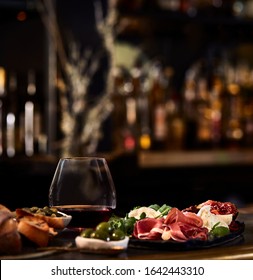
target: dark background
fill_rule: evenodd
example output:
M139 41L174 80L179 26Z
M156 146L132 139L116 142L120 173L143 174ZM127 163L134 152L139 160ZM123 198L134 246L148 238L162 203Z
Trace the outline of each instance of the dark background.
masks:
M138 205L161 204L166 203L182 208L210 199L219 200L230 200L241 206L247 203L252 203L252 186L253 178L252 165L204 166L156 168L145 169L138 166L136 153L129 155L123 155L109 161L109 163L117 191L118 203L117 211L124 212ZM209 21L199 19L193 22L184 17L172 19L169 24L166 19L159 21L151 34L130 34L120 37L119 40L129 40L134 44L140 44L148 57L153 58L159 55L166 63L174 66L177 74L174 81L177 88L180 89L185 71L193 62L202 57L215 55L225 48L234 54L243 45L252 45L252 23L246 24L244 22L224 21L220 18L211 17ZM43 96L48 66L46 62L47 52L47 40L44 27L36 11L31 8L27 10L28 19L24 22L15 21L16 12L22 9L27 9L27 3L33 1L0 1L0 64L9 69L14 69L18 71L22 82L24 73L31 67L35 68L41 75L41 96ZM43 206L47 204L48 191L57 163L57 156L42 158L18 158L12 159L0 158L0 202L13 209L17 207L32 206ZM88 45L97 48L100 40L95 31L94 22L93 1L72 0L74 1L62 0L57 2L60 26L63 31L65 42L72 38L78 38L85 49ZM111 145L104 139L104 149ZM105 129L106 135L110 135L110 131L106 125ZM107 1L102 1L104 9Z
M209 199L221 201L231 201L241 207L246 205L252 203L252 184L253 178L252 169L252 165L212 166L179 167L161 168L149 168L145 169L138 166L136 156L130 155L119 157L109 162L109 166L113 177L117 193L117 212L124 214L126 212L136 206L147 206L154 203L161 204L168 204L182 208L197 204ZM13 209L20 207L44 206L48 204L48 192L56 166L56 161L40 162L34 162L23 160L19 162L0 163L1 176L0 191L0 203L8 206Z

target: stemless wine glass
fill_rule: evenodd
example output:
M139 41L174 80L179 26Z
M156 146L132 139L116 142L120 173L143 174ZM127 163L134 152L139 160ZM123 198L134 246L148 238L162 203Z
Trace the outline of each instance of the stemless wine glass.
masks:
M70 157L68 158L61 158L58 163L49 191L49 206L54 207L63 212L72 216L71 222L68 227L79 231L88 227L95 227L99 222L106 221L111 217L112 212L116 207L116 193L114 184L107 162L104 158L94 157Z

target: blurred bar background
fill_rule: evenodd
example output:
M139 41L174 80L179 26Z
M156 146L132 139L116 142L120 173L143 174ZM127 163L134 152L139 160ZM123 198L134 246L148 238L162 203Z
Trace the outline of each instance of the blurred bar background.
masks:
M183 208L209 199L233 202L242 207L252 203L253 159L253 1L245 0L83 0L0 0L0 202L12 208L28 206L43 206L48 204L48 190L59 158L67 156L102 156L107 159L116 185L118 200L117 209L124 212L135 206L166 203Z

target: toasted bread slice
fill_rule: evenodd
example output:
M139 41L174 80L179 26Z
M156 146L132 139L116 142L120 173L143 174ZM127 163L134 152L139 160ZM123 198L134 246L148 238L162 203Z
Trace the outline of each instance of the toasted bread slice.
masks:
M25 236L27 238L34 243L40 247L44 247L48 245L50 234L50 228L48 224L43 219L33 216L25 216L21 218L20 217L18 224L18 232Z
M17 221L14 219L12 214L9 209L2 205L0 205L0 253L9 254L18 253L20 252L22 248L22 244L20 235L18 231L17 230Z
M65 227L64 216L57 217L49 216L33 213L28 210L25 208L17 208L16 211L16 215L17 219L19 219L25 216L32 216L37 217L43 220L48 223L49 227L51 227L57 229L62 229Z

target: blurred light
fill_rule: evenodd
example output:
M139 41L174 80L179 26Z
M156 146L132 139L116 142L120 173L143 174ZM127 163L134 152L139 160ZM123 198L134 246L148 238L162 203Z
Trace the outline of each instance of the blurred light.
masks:
M187 10L187 14L191 17L195 17L197 14L197 9L195 7L191 7Z
M235 1L232 8L233 8L233 11L236 16L239 16L243 14L244 10L244 3L243 3L240 1Z
M17 17L16 17L18 21L25 21L27 18L27 16L26 12L22 11L20 11L19 13L18 11Z
M15 154L15 115L12 113L8 113L7 116L7 130L6 134L7 138L7 144L6 142L7 148L7 153L8 157L13 157Z
M217 8L218 8L222 7L223 1L221 0L213 0L213 6Z
M134 150L134 149L136 145L135 138L131 135L129 135L125 137L124 142L124 146L126 150L130 151Z
M2 67L0 67L0 96L3 96L5 93L5 89L6 77L6 73L4 68Z
M149 134L143 134L142 136L141 134L140 141L140 146L141 148L147 150L145 149L150 149L151 145L151 141L150 136Z

